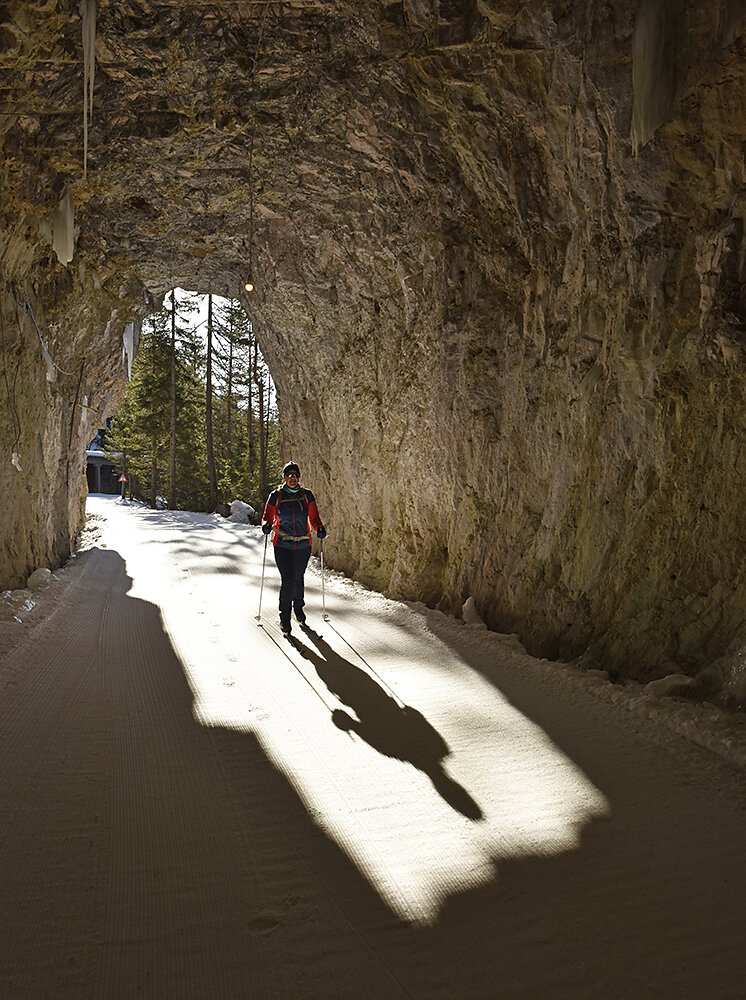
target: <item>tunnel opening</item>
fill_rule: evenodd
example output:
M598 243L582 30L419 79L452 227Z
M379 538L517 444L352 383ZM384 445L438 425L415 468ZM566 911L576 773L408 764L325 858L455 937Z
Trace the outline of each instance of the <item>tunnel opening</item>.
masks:
M114 478L121 486L122 497L148 503L151 507L216 512L229 516L231 504L238 502L260 512L269 486L277 479L282 442L274 385L250 319L239 300L216 295L194 293L179 287L164 296L161 307L143 318L122 405L98 431L93 443L109 462L112 471L104 484L110 488ZM97 455L89 455L88 481L101 484Z

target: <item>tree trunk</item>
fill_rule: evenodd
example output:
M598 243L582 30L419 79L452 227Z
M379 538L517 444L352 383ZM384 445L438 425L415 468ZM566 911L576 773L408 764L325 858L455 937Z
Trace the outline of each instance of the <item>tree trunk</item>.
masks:
M208 474L210 494L210 511L215 511L217 504L217 489L213 442L212 382L212 294L208 294L207 342L206 395L206 443Z
M171 343L171 411L170 434L170 460L169 483L169 498L168 503L169 509L175 509L176 503L176 380L176 314L175 289L172 289Z
M258 415L259 433L260 492L262 499L266 497L267 489L266 452L264 430L264 384L263 379L259 372L257 361L257 350L255 344L254 365L254 376L258 389L258 397L259 411Z
M268 376L267 385L267 396L265 414L265 456L269 456L269 441L270 419L271 382L271 378Z
M151 442L152 451L151 456L151 470L150 493L150 502L152 510L157 508L157 487L158 483L157 460L157 442L154 435Z
M251 344L249 350L248 396L247 417L248 455L247 484L247 497L251 492L251 486L253 478L254 458L253 435L253 384L255 365L252 361L251 350ZM253 348L256 354L256 343Z
M232 482L232 408L233 402L232 395L233 363L233 348L232 329L229 341L229 353L228 366L227 389L227 458Z

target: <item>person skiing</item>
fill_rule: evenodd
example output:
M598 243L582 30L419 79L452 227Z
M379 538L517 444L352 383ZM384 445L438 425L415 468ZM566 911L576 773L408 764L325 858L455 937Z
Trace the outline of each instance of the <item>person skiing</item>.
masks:
M297 463L289 462L282 469L284 483L270 494L266 503L261 524L262 530L267 536L271 531L275 558L281 578L279 598L280 628L288 635L291 631L291 608L295 613L298 622L302 624L307 620L304 611L304 575L311 553L311 528L315 529L318 539L326 538L326 530L321 521L314 495L311 491L300 486L300 469Z

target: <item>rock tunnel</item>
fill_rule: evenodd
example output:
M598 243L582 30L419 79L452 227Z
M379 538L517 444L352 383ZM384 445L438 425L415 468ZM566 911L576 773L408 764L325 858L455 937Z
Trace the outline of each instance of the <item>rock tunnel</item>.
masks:
M84 450L98 419L115 411L125 389L124 328L154 309L171 286L242 296L273 374L287 454L301 463L327 511L329 562L374 588L456 613L470 595L491 629L516 633L534 654L601 664L642 680L676 671L699 675L734 701L743 696L746 593L744 482L746 303L746 14L740 0L675 1L441 0L360 3L316 0L51 0L33 5L11 0L0 5L3 152L0 423L2 429L0 587L22 586L33 568L63 563L82 524L85 497Z

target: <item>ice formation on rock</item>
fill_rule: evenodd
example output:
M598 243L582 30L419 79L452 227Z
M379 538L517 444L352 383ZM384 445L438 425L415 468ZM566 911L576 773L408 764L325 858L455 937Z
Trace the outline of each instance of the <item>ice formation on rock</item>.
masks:
M66 265L72 260L74 252L74 219L75 207L71 190L68 188L56 207L49 216L40 223L39 228L41 235L51 243L60 263Z
M135 350L135 326L134 322L128 322L124 328L123 337L122 363L127 365L127 376L128 382L131 378L132 362L134 358Z
M88 134L88 126L92 116L95 67L96 6L96 0L81 0L79 9L82 19L82 35L84 59L83 108L84 158L84 176L87 176Z
M487 628L481 617L477 609L473 596L469 596L462 606L462 617L464 622L469 625L479 626Z

